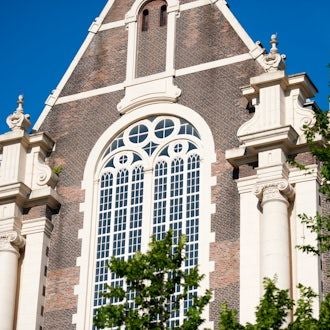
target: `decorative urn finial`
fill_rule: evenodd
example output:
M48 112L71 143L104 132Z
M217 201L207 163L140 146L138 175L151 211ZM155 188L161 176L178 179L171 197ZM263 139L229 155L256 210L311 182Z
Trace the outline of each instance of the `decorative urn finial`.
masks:
M20 130L26 130L30 127L31 123L29 119L31 115L25 114L24 113L24 109L23 107L24 103L24 99L23 95L19 95L18 97L16 110L12 114L7 117L7 124L11 130L15 131Z
M286 55L282 54L282 56L279 52L277 47L278 43L277 33L270 36L272 37L271 38L270 42L271 48L269 54L266 55L264 59L265 67L266 71L268 72L272 72L285 69L285 61Z

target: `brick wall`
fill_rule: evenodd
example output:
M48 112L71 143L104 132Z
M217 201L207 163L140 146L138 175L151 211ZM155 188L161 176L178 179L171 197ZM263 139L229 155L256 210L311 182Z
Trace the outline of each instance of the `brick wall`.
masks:
M111 9L104 19L104 23L115 22L113 21L123 20L125 17L125 15L129 9L130 9L133 4L135 0L115 0L113 5Z
M56 106L52 109L40 130L49 132L57 142L55 151L52 155L50 161L52 165L62 165L63 169L59 179L57 190L62 199L62 205L58 214L53 217L54 228L51 238L49 257L49 275L47 279L45 314L45 329L73 329L72 322L72 314L76 313L76 307L77 297L73 295L73 286L79 284L79 270L76 266L76 258L81 255L81 242L78 238L78 230L82 228L83 217L79 210L79 203L84 200L84 193L81 189L81 182L86 161L91 149L104 130L120 117L115 107L123 96L122 91L110 94Z
M176 54L175 61L177 69L212 61L248 52L247 48L221 13L216 6L204 6L194 9L181 12L177 22L177 35Z
M128 37L127 30L123 27L97 32L90 45L76 67L67 83L62 91L60 96L64 96L90 90L115 84L125 81L127 56L127 39Z

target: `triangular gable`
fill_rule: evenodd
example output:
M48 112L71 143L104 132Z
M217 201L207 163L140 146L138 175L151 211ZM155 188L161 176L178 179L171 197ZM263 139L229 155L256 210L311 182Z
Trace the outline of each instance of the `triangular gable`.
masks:
M139 8L145 0L128 0L124 2L123 0L109 0L100 14L92 24L85 40L56 88L46 101L44 108L34 127L35 130L38 130L52 107L56 104L59 97L70 95L70 89L65 94L67 95L62 95L64 88L74 73L78 65L98 34L97 31L108 31L111 36L111 30L124 27L128 22L134 19L134 9L126 13L127 8ZM204 6L216 6L246 47L249 54L263 66L263 59L264 49L258 43L254 43L253 41L230 10L225 0L200 0L189 2L174 0L168 0L169 6L168 10L179 10L183 12ZM85 93L88 98L88 91L98 89L96 95L106 93L115 90L123 89L125 78L120 82L119 80L110 82L104 81L104 86L86 86L85 90L79 91ZM98 79L94 71L95 79ZM77 94L75 90L72 94ZM120 61L126 61L126 58ZM109 75L106 72L104 76ZM111 88L108 86L116 86ZM81 79L84 79L83 74ZM124 38L118 37L122 40Z

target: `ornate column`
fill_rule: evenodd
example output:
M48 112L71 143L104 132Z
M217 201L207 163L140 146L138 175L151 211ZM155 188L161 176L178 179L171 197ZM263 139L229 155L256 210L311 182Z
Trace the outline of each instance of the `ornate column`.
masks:
M308 151L304 134L304 125L312 123L314 114L312 109L308 109L306 101L317 93L315 87L306 74L287 75L285 71L285 56L281 55L277 47L278 43L277 36L272 34L270 42L271 46L270 51L259 56L258 61L264 68L265 72L257 76L250 78L250 84L242 88L242 93L253 108L255 112L252 118L246 122L238 129L237 136L240 142L238 147L226 151L226 159L236 168L249 168L249 176L244 176L244 170L237 182L241 198L240 232L241 256L246 258L247 262L240 262L240 288L241 292L240 319L241 323L255 321L255 308L262 293L262 281L264 277L272 278L277 275L277 285L282 288L290 289L293 298L297 298L294 289L298 280L307 278L314 288L319 291L316 284L319 280L316 262L310 262L308 276L305 271L307 262L298 256L295 247L300 241L295 233L300 227L299 213L315 214L317 205L317 197L307 198L307 186L315 191L311 184L305 184L310 179L304 174L299 178L294 175L291 167L287 165L288 156L301 154ZM295 199L293 202L293 189L290 183L295 185Z
M272 278L277 277L277 283L280 288L291 289L290 248L290 239L289 216L288 212L289 202L293 199L294 191L292 187L286 179L284 179L269 183L256 185L256 194L261 203L262 211L262 215L260 227L260 256L261 278Z
M0 328L2 330L12 330L14 327L15 303L16 299L17 277L18 260L20 256L19 250L24 246L25 240L19 233L15 231L0 234L0 297L1 295L0 304L0 321L1 319Z

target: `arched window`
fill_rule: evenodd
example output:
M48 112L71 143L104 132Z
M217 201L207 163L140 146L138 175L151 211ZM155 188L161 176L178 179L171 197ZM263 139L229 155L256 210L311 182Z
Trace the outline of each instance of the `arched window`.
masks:
M200 252L200 210L201 184L200 180L201 158L201 142L200 135L196 128L188 122L175 116L153 116L146 119L141 120L128 127L115 138L107 148L102 161L103 165L99 176L98 215L96 246L96 252L93 303L94 310L107 302L101 294L105 289L107 284L113 286L124 285L123 279L116 277L108 271L107 262L112 256L119 258L127 259L137 251L146 250L150 236L155 235L157 239L162 239L168 230L172 228L175 244L183 233L187 236L185 270L201 263ZM182 321L184 312L191 304L196 292L193 288L180 311L172 315L170 327L178 326Z
M160 26L166 26L167 22L167 7L166 5L162 5L160 9Z
M142 31L148 31L149 25L149 11L148 9L144 9L142 13Z

